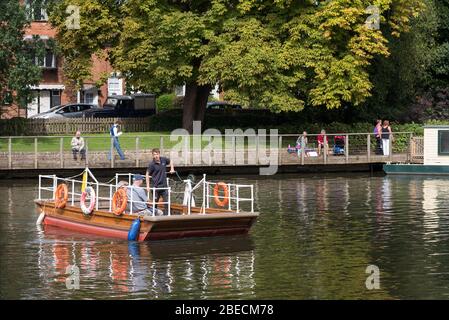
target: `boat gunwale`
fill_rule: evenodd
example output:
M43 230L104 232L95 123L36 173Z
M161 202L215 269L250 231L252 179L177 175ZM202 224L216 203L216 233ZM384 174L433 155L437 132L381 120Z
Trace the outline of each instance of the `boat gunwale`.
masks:
M203 220L227 219L252 218L256 218L259 216L259 212L248 212L244 211L238 212L212 212L204 214L205 213L196 213L175 215L165 216L142 216L127 214L123 214L119 216L115 215L111 212L103 210L94 210L93 213L95 215L109 218L129 220L134 220L139 216L141 221L151 222L174 221ZM35 199L34 202L43 208L47 202L49 208L57 209L54 206L54 200L50 199ZM81 208L69 205L63 208L57 210L66 210L74 212L81 212ZM49 214L54 217L58 217L68 221L73 221L69 218L66 218L62 215L55 213L56 214Z

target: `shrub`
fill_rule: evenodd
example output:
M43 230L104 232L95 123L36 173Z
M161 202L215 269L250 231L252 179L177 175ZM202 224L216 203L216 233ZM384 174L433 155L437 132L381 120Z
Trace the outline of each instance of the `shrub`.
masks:
M163 94L156 99L156 104L158 112L160 112L172 109L174 104L175 94Z
M0 136L18 136L27 135L31 133L26 130L27 126L26 125L27 119L25 118L15 117L17 118L8 119L4 119L0 120Z

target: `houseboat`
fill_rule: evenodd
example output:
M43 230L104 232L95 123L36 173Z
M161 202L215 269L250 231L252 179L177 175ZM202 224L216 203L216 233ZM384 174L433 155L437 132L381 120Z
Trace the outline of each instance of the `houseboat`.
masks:
M449 126L445 125L428 125L424 127L423 152L423 164L387 164L383 166L383 169L386 174L401 174L424 175L449 175Z
M132 241L161 240L189 237L199 237L240 234L247 234L260 213L254 211L254 185L247 185L207 181L205 175L195 186L191 180L182 180L178 191L169 182L167 188L150 188L146 205L149 209L143 214L133 211L133 204L140 202L133 198L132 185L132 174L117 174L107 183L100 183L88 168L82 173L83 179L69 178L61 178L54 175L39 175L38 197L35 201L38 215L37 224L54 227L98 236L125 239ZM168 194L166 202L158 202L154 197L155 191L165 189ZM176 202L177 196L183 197L182 201ZM157 215L162 212L157 207L164 209L162 215ZM201 204L196 207L195 202Z

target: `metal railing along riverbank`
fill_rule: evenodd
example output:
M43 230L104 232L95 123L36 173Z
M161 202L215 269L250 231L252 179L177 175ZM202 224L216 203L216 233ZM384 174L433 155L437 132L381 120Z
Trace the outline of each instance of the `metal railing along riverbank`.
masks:
M372 133L345 133L327 134L324 140L329 142L319 149L318 134L308 134L306 139L302 140L298 134L288 134L268 136L248 135L203 135L199 136L139 135L124 133L119 139L121 147L125 155L125 160L120 160L109 136L85 136L85 158L81 162L79 153L77 161L73 159L70 142L73 136L38 136L0 137L0 170L79 168L87 166L91 168L122 168L145 167L152 158L151 151L155 147L161 149L161 154L172 158L176 166L262 166L270 164L286 165L347 164L399 162L408 163L422 162L423 152L422 137L415 137L409 132L399 132L393 134L394 139L389 140L388 145L391 152L387 155L380 154L377 141ZM109 157L110 152L116 156Z

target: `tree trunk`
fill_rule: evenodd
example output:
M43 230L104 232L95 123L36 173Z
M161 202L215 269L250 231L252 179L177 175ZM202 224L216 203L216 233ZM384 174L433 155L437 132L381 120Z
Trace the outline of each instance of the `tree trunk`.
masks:
M186 84L186 91L183 104L183 128L187 130L191 134L193 131L193 121L199 121L203 122L207 103L210 92L212 88L210 85L200 86L195 83Z

